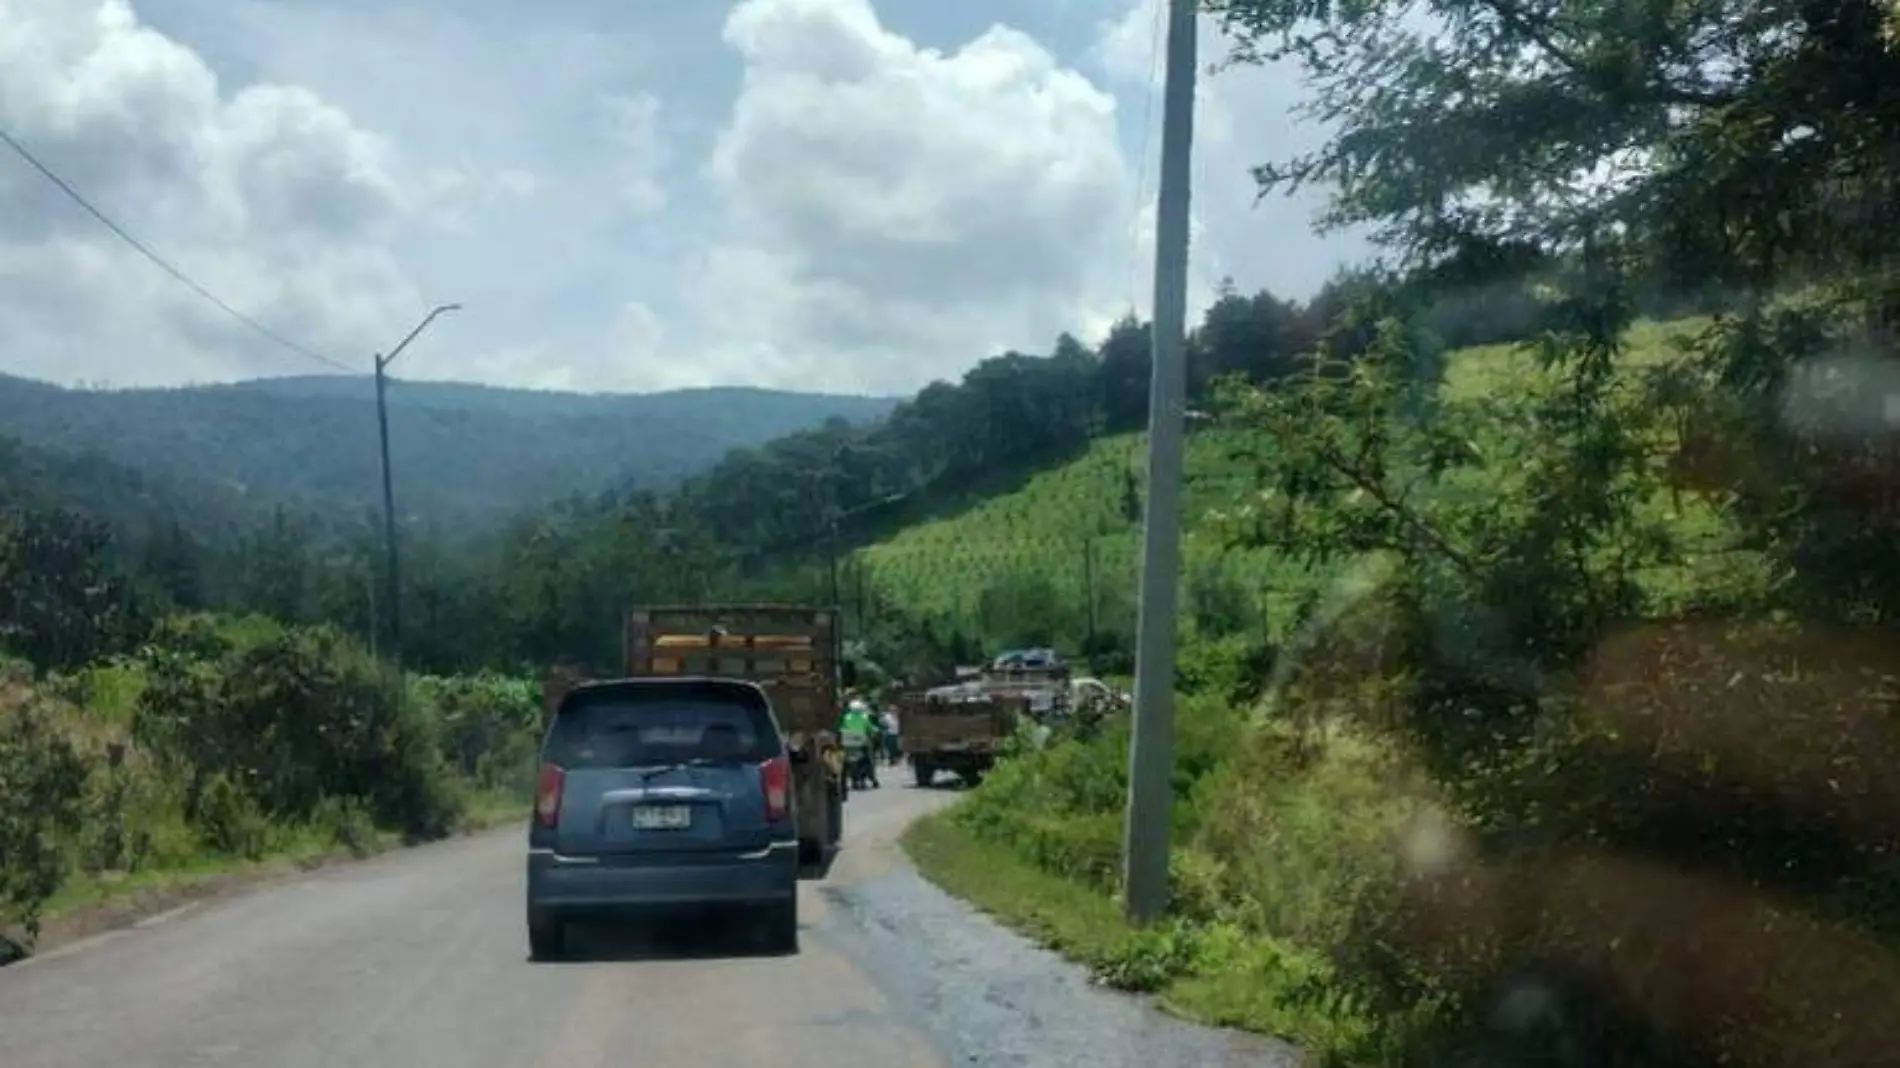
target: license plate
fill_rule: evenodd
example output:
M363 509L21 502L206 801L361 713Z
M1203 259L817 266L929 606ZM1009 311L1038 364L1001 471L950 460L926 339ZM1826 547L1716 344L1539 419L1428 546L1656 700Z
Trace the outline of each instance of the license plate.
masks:
M633 824L636 829L649 830L660 830L685 828L691 824L690 806L678 805L666 806L638 806L633 809Z

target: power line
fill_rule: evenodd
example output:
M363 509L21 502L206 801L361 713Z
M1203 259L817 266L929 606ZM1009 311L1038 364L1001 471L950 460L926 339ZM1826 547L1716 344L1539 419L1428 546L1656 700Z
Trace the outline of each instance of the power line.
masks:
M1167 0L1155 0L1155 15L1151 27L1149 74L1144 87L1143 113L1137 162L1137 184L1134 202L1135 210L1129 255L1128 284L1131 315L1135 315L1138 305L1139 225L1146 189L1149 144L1152 132L1156 82L1161 80L1162 36L1167 18Z
M43 163L4 129L0 129L0 141L110 231L147 259L204 299L234 319L266 338L291 351L340 371L353 374L358 372L348 366L285 337L228 304L128 232L89 201L68 182Z

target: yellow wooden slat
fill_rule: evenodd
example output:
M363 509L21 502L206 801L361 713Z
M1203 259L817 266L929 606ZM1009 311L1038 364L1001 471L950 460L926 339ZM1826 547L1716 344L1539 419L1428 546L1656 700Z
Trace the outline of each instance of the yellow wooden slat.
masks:
M656 635L653 641L654 648L705 650L715 647L730 649L750 647L765 650L777 651L794 650L810 650L814 648L813 639L809 636L783 635L730 636L715 641L710 635L680 634Z

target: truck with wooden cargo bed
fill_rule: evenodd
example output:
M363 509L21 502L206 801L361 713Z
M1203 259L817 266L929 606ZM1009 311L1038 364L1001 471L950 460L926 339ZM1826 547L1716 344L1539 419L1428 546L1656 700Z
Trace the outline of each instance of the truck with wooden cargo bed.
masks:
M976 684L968 683L907 692L898 697L898 733L901 749L919 787L932 786L939 771L951 772L970 785L976 785L997 760L1029 710L1029 701L1022 696L993 693Z
M1087 728L1103 716L1127 709L1127 699L1096 678L1073 676L1067 666L1050 650L1019 650L999 656L985 667L958 669L952 684L907 691L897 697L900 746L920 788L932 785L939 772L949 772L974 786L996 762L1023 725L1034 725L1031 744L1038 744L1055 725L1074 717Z

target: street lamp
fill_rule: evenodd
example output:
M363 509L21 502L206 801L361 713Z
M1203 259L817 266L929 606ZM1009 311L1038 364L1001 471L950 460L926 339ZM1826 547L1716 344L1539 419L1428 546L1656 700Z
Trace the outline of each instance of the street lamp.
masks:
M452 303L436 306L386 355L376 354L374 358L375 390L379 428L387 576L392 658L399 673L403 661L402 624L398 554L394 508L386 398L387 380L386 369L418 335L442 314L461 310L461 304Z

